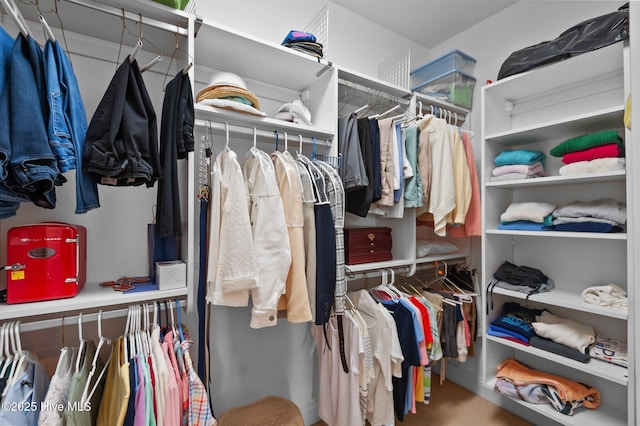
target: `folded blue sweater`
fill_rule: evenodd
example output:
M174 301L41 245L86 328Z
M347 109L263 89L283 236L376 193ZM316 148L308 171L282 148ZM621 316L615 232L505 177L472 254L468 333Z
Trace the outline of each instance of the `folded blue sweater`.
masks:
M502 166L516 164L532 165L538 162L542 162L546 159L546 155L540 151L524 150L520 149L518 150L502 151L494 160L495 166Z

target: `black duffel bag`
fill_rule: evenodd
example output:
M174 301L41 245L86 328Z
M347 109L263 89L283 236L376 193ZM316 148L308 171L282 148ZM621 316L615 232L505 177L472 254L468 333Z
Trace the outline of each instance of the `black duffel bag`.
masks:
M555 39L524 48L514 52L503 62L498 74L498 80L506 77L524 72L539 66L559 61L607 46L624 40L629 37L629 12L627 3L616 11L584 21L568 29Z

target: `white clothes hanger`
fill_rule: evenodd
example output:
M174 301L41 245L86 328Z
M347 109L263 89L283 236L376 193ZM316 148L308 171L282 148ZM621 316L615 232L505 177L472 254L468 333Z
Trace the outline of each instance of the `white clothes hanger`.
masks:
M29 36L29 32L28 28L21 18L20 20L19 10L10 4L9 0L0 0L0 2L7 13L11 16L18 28L21 34L26 38Z
M143 45L142 41L139 39L135 45L129 57L129 62L132 63L134 62L137 54Z
M359 113L365 110L369 107L369 105L368 103L356 109L353 113L353 114L357 116Z
M78 354L76 360L76 368L75 370L76 374L80 372L81 364L82 360L84 359L86 347L86 341L83 337L82 324L82 312L80 312L78 316L78 333L79 345Z
M39 14L39 18L43 27L45 33L47 37L47 39L53 42L55 41L55 37L51 29L42 14Z
M81 397L81 405L89 401L90 401L98 385L101 381L108 368L108 366L112 356L112 348L101 370L90 391L89 388L93 377L95 373L99 357L100 351L103 346L111 346L111 340L102 335L102 310L100 310L98 314L97 324L99 341L92 361L92 365L87 378Z
M154 58L148 63L141 68L140 67L140 72L143 73L151 68L159 62L162 61L162 56L159 55Z
M397 109L401 107L399 106L401 105L397 104L396 105L386 111L382 113L373 115L368 117L370 119L371 119L373 118L378 119L382 118L391 112L396 110Z
M10 349L11 337L11 323L6 323L2 325L4 330L3 345L3 353L4 363L0 372L0 377L7 377L7 373L11 366L13 359L13 354Z
M225 130L226 136L225 147L225 151L229 152L230 151L229 144L229 127L228 122L225 122Z
M255 125L253 128L253 148L254 150L257 149L257 131Z

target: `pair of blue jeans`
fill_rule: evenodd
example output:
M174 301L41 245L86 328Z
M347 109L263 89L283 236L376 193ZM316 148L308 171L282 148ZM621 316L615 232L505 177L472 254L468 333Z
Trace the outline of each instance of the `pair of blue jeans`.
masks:
M82 171L82 156L87 128L87 120L84 106L74 71L67 55L57 41L48 40L45 45L44 54L46 89L49 112L47 127L50 148L55 157L59 169L61 173L76 169L76 213L80 214L99 207L97 185L95 181L89 174Z
M24 194L16 193L9 187L12 178L9 161L11 157L11 136L10 95L10 68L11 64L14 40L1 26L0 29L0 123L4 123L0 128L0 220L15 215L21 202L30 201Z
M55 186L67 181L60 173L49 144L45 120L48 110L45 94L45 76L42 50L30 35L26 37L20 34L15 40L10 67L10 95L11 155L9 159L10 168L13 178L9 183L12 190L26 196L36 205L46 208L54 208L56 203Z

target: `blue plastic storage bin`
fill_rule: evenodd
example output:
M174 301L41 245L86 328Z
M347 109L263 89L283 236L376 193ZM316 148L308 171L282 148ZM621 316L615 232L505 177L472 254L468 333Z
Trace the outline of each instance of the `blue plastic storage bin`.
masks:
M419 86L429 81L431 81L453 71L458 71L467 74L472 74L476 61L475 59L459 50L453 50L421 66L410 73L414 86Z

